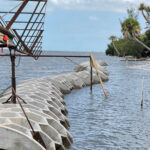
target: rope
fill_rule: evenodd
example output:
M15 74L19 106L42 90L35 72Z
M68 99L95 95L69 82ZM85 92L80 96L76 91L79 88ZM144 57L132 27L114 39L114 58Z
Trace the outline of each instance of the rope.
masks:
M22 4L24 2L22 2L18 4L14 7L8 12L1 16L0 17L1 19L11 12Z
M13 93L16 95L16 98L18 102L21 109L22 110L25 117L33 133L35 134L35 132L31 123L22 105L19 99L21 97L17 98L19 97L17 96L15 91L13 87L12 88Z
M74 64L80 66L81 66L81 65L71 59L67 57L63 57L68 60Z
M74 64L78 66L82 66L80 64L67 57L63 57L68 60ZM83 68L86 68L84 69L88 68L88 66Z

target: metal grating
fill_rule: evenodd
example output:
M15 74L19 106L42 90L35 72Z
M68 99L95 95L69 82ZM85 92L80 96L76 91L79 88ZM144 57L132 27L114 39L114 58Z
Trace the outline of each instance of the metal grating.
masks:
M9 1L9 4L15 2L17 3L17 6L8 11L0 11L0 25L7 29L8 30L13 34L15 35L14 41L13 41L17 47L17 51L27 55L32 55L36 60L42 51L42 43L44 27L44 24L46 9L47 0L19 0L17 1ZM33 56L37 55L36 56L36 57Z

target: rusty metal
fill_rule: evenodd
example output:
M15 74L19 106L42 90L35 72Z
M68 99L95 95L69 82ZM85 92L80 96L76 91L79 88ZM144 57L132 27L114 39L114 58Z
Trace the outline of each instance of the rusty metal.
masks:
M90 59L90 89L92 93L93 87L93 66L91 56Z
M28 55L29 52L35 59L38 59L38 57L42 52L42 40L44 28L45 10L46 8L47 0L19 0L18 2L22 1L22 3L16 12L15 9L11 9L11 11L0 11L0 14L2 14L2 16L9 15L9 16L5 22L4 18L0 18L0 24L4 27L11 30L10 31L10 32L15 35L14 42L17 47L16 50L17 51L27 55ZM32 9L31 9L27 11L24 9L29 6L33 4ZM19 24L21 28L18 28L17 24ZM12 14L14 16L11 18ZM10 20L8 19L9 17L10 19ZM36 57L34 55L35 53Z
M15 51L13 55L11 49L10 50L10 56L11 62L11 66L12 72L11 70L12 74L12 81L11 79L12 83L12 99L11 97L12 103L14 103L15 105L16 101L16 95L13 91L13 89L16 93L16 83L15 70L15 57L16 59L15 55Z
M0 55L2 57L10 57L11 61L11 65L12 69L11 68L12 74L12 96L10 96L8 100L3 103L15 103L18 101L19 104L33 133L33 138L37 141L44 147L46 148L45 144L39 132L34 131L34 129L20 101L21 100L25 103L26 103L22 98L17 95L16 94L16 87L15 66L15 61L16 57L35 57L33 58L37 59L40 57L55 57L59 58L61 57L66 58L70 57L71 58L90 58L90 56L72 55L49 55L45 54L41 55L42 51L42 43L44 27L45 10L44 9L46 8L47 0L18 0L20 1L18 2L23 1L23 2L17 11L12 10L14 11L9 11L5 12L6 11L0 12L1 16L12 15L14 16L9 20L4 21L4 18L0 17L0 25L8 30L9 30L9 32L15 36L13 40L15 47L12 49L10 49L10 54L6 54ZM24 11L24 8L31 2L36 3L35 8L29 11ZM25 20L20 20L18 19L21 15ZM21 28L16 27L19 23L21 27ZM16 53L16 51L20 53L22 54L20 54ZM41 9L39 11L38 7L39 8ZM26 16L29 15L29 18Z
M14 35L14 37L10 38L9 38L15 46L11 47L8 45L7 41L5 42L2 37L0 47L8 47L11 54L3 55L3 57L8 56L10 57L11 61L11 71L12 75L11 79L12 87L12 94L8 99L7 101L2 104L11 103L15 104L18 102L27 121L33 133L33 138L37 141L44 147L46 148L45 144L39 132L35 132L29 119L20 101L21 100L25 103L26 103L22 98L17 95L16 94L16 84L15 67L16 51L25 54L21 56L28 56L33 57L36 59L38 59L42 51L42 34L44 30L44 22L45 12L43 12L44 8L46 7L47 1L48 0L23 0L22 4L20 6L17 11L13 13L13 15L13 17L9 20L6 21L2 18L12 13L11 11L5 12L6 13L0 12L2 14L3 14L0 18L0 24L1 28L0 32L8 37L8 33L10 35ZM35 3L36 3L35 8L29 12L23 12L24 9L31 1ZM24 16L25 21L19 21L18 18L24 14L28 14L32 16L28 17ZM15 25L17 24L19 23L22 28L16 28ZM19 4L12 9L10 10L13 10L19 6ZM40 10L37 9L41 8L40 9Z
M40 31L40 32L33 44L31 48L29 49L32 51L39 39L43 32L44 31Z
M17 100L20 107L29 125L31 129L33 134L33 138L37 141L45 148L46 148L46 146L39 132L35 131L33 127L29 118L28 117L28 116L25 111L19 99L21 99L25 104L26 102L24 100L17 95L15 90L12 86L12 91L14 96L15 94L16 100Z
M90 58L90 56L88 55L48 55L44 54L46 55L41 55L38 57L57 57L55 58L65 57L78 58ZM19 57L33 57L33 55L29 54L30 55L25 55L17 54L14 56ZM7 57L11 55L7 54L0 54L0 56L4 56ZM35 56L37 56L36 54Z
M0 11L0 14L15 14L17 12L13 11L15 12L4 11ZM22 12L21 14L27 15L28 14L29 15L33 13L31 12ZM33 14L38 14L45 15L45 13L35 13ZM30 0L30 1L31 1L32 0ZM9 22L9 21L8 20L8 22Z
M20 40L17 42L19 42L23 45L24 49L25 49L27 50L22 53L26 53L29 52L29 49L26 45L22 40L18 33L17 33L15 29L13 30L16 35L16 37ZM18 49L18 51L19 51L19 50Z
M25 33L27 30L29 34L30 30L31 32L31 27L29 30L28 27L29 26L32 19L34 15L34 14L37 10L39 6L40 2L39 0L38 3L37 3L35 8L34 11L33 11L31 16L27 23L25 28L21 29L14 29L17 30L23 30L23 32L20 37L21 39L22 37ZM19 41L17 44L18 47L19 43ZM20 46L19 49L21 48Z
M17 18L20 14L26 5L27 5L28 1L29 0L24 0L24 1L18 10L8 24L7 23L6 29L8 29L9 30L12 25Z

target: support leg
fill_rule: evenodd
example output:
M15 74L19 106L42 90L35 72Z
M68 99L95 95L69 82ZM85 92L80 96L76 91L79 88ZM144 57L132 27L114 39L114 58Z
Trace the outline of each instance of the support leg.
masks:
M12 84L12 100L11 98L12 103L16 104L16 93L15 95L16 91L16 83L15 70L15 51L13 55L11 52L11 51L10 49L10 54L11 64L12 76L11 80ZM14 91L13 92L13 90L14 90Z
M90 59L90 89L92 93L92 88L93 82L92 84L93 78L93 70L91 56Z

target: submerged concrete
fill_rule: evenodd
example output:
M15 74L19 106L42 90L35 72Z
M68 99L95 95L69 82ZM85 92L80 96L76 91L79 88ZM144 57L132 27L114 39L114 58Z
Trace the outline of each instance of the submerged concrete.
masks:
M73 141L73 137L71 135L68 130L70 126L66 116L68 112L65 107L64 95L70 93L74 89L79 89L90 85L90 67L88 62L86 62L74 68L75 72L64 74L59 75L52 77L47 77L39 79L30 79L23 82L17 84L17 95L18 95L25 100L27 104L25 104L21 101L27 115L35 131L39 132L43 140L47 150L65 150L65 147L69 147ZM34 140L32 135L32 131L19 105L20 104L1 104L4 102L10 97L11 93L11 88L7 88L0 96L0 149L13 150L25 150L29 149L36 150L45 150L45 148L38 143L38 142ZM109 73L105 70L104 66L107 64L104 62L98 62L99 73L101 76L103 81L107 81ZM95 69L93 69L93 84L99 83L96 73Z

